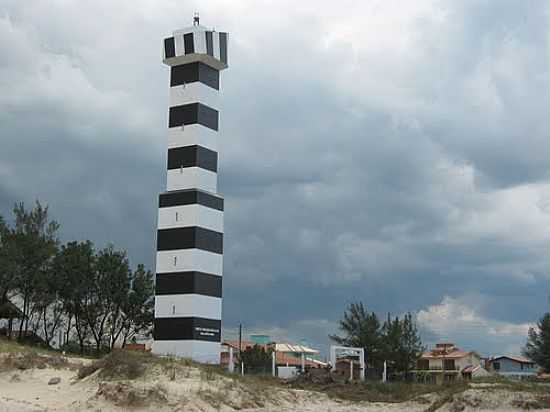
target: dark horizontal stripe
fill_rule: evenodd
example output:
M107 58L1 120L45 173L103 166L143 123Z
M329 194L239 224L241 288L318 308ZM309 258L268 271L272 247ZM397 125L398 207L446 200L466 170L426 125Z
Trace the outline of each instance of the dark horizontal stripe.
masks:
M187 189L183 190L166 192L159 195L159 208L196 204L222 211L224 210L224 199L196 189Z
M194 271L187 271L185 272L177 272L156 274L155 293L157 295L190 294L197 294L222 298L222 277L206 273Z
M170 58L175 57L175 48L174 37L172 37L164 39L165 55L166 58Z
M163 340L198 340L214 342L220 342L221 334L221 320L208 319L195 317L186 317L184 318L156 318L154 321L154 340L162 341Z
M219 254L223 254L223 234L218 232L206 229L201 227L194 226L190 227L163 229L157 230L157 251L162 251L186 249L192 249L194 248L208 251Z
M223 63L227 64L228 59L227 58L227 33L221 32L219 33L220 53L220 59Z
M213 56L213 35L212 31L207 31L205 32L206 38L206 44L207 54L211 56Z
M219 91L219 71L211 67L200 62L195 62L186 64L174 66L171 67L170 86L172 87L195 82L200 82Z
M186 33L188 34L184 34L184 46L185 54L190 54L194 53L194 42L193 33Z
M200 103L193 103L189 104L171 107L169 111L169 127L176 127L184 125L196 124L200 124L217 131L218 129L218 111Z
M218 157L217 152L213 151L198 145L194 145L190 146L187 146L169 149L168 152L167 170L177 169L183 167L199 167L213 172L217 172L217 159Z

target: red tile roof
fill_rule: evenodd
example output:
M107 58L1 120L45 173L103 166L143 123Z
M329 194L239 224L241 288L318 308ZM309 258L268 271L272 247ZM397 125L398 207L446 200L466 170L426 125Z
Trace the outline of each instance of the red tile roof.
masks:
M250 341L243 341L245 340L241 341L241 348L244 350L250 347L254 347L256 345L266 348L266 345L258 344L254 342ZM226 340L221 344L225 345L233 347L233 348L238 350L239 348L239 341L237 340Z
M422 360L423 359L456 359L465 357L470 355L471 354L476 353L474 352L467 352L459 350L454 350L456 351L445 353L440 353L426 352L421 355Z
M479 365L468 365L460 372L465 373L472 373L477 370L482 366Z
M430 351L425 352L421 355L421 359L459 359L467 356L478 353L471 351L463 351L456 347L450 343L441 343L436 345L436 347Z

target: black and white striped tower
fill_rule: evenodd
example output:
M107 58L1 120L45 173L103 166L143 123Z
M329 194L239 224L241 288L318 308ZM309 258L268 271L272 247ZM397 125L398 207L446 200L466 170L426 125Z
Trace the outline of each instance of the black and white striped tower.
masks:
M227 33L210 30L200 25L196 15L193 27L173 32L174 36L164 39L163 62L170 67L170 95L167 176L167 191L159 196L156 268L156 282L154 340L153 351L158 354L187 357L200 362L220 363L222 287L223 218L224 200L217 192L218 140L220 80L220 71L228 67L227 45Z

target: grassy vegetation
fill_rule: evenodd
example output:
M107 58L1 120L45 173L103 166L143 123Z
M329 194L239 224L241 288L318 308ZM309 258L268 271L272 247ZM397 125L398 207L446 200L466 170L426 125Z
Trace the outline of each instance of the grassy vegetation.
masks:
M121 349L115 350L101 358L94 361L90 364L80 368L78 376L82 379L100 370L99 377L109 380L133 380L141 377L148 371L155 369L160 371L172 380L183 377L188 377L191 368L195 368L199 370L201 379L206 381L215 379L216 375L227 375L220 366L212 366L199 364L188 359L169 357L161 357L153 355L149 352L125 350Z
M3 337L0 337L0 355L5 354L18 354L30 352L47 356L63 356L69 358L76 358L97 359L97 356L92 354L82 355L75 353L64 353L60 350L23 342L21 342Z
M11 340L4 337L0 337L0 353L23 353L28 352L48 354L56 354L57 352L51 349L42 348L28 344L20 343L14 340Z
M26 344L22 344L2 337L0 340L0 371L23 370L36 368L41 369L48 367L59 369L64 368L74 368L75 366L69 362L67 358L55 351L37 347Z
M0 371L4 371L36 369L44 369L48 367L58 369L76 369L76 365L70 363L68 359L57 354L51 355L52 354L45 355L32 351L18 352L13 352L7 353L0 358Z
M251 404L259 406L267 399L272 398L277 389L291 388L321 392L335 399L356 402L360 401L379 402L403 402L420 397L427 394L436 393L440 396L452 397L454 394L462 392L468 388L467 383L457 383L446 386L439 386L426 384L404 383L344 383L316 384L305 382L294 383L289 385L278 379L265 375L247 375L243 377L238 374L230 374L224 369L218 366L197 364L191 360L166 357L158 357L146 352L117 350L87 366L81 367L78 376L82 379L99 370L98 376L105 380L133 380L141 377L155 369L165 376L170 380L177 380L189 378L191 373L196 373L201 381L207 384L198 394L210 403L215 404L227 399L230 392L237 388L241 391ZM219 388L215 389L207 383L222 379L223 383L217 382Z
M355 383L342 383L320 384L301 383L297 385L290 385L294 388L321 392L326 394L332 398L356 402L362 401L398 403L408 401L428 394L435 393L441 394L446 393L452 394L462 392L468 388L467 383L458 382L451 385L438 386L436 385L411 383L380 383L374 382L364 383L359 382Z
M82 379L95 373L101 379L99 393L116 403L131 406L146 404L149 399L164 400L167 396L167 390L159 385L150 388L133 385L128 381L151 376L181 382L189 378L198 380L201 387L198 394L201 399L218 408L225 404L238 410L247 407L261 407L267 403L275 405L280 401L281 389L299 389L323 393L333 399L354 402L375 402L398 403L413 400L426 403L426 412L438 411L446 404L466 404L472 400L460 394L469 388L485 391L500 390L529 393L530 397L516 400L513 406L522 409L550 407L550 384L527 381L516 381L498 377L493 377L476 380L471 383L459 382L444 386L412 383L337 383L317 383L304 379L289 383L264 375L247 375L231 374L219 366L199 364L187 359L155 356L148 352L117 350L78 369L78 378ZM57 351L37 348L0 338L0 371L50 367L55 368L70 368L75 366ZM284 396L294 396L292 392L286 391Z
M148 365L152 363L155 359L151 354L144 352L116 350L102 358L94 361L88 365L83 365L78 372L78 378L82 379L100 370L99 377L109 380L127 379L131 380L141 377L145 372Z
M492 376L474 380L474 384L486 385L490 385L500 389L504 389L508 391L523 392L546 394L550 392L550 382L542 382L527 380L516 380L498 376Z

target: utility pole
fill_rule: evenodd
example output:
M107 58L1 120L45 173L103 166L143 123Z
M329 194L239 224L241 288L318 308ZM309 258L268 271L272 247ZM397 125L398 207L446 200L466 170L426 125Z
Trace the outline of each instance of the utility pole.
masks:
M240 322L239 327L239 360L241 360L242 342L242 325Z

